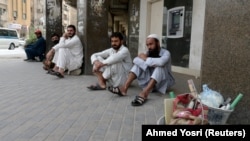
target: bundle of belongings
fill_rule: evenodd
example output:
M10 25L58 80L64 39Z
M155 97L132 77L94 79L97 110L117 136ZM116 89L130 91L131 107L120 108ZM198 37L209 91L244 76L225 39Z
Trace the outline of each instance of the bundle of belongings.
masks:
M197 98L196 98L191 94L187 93L185 94L181 94L176 97L173 101L173 114L169 124L185 125L204 125L209 124L207 117L208 109L208 107L200 102Z

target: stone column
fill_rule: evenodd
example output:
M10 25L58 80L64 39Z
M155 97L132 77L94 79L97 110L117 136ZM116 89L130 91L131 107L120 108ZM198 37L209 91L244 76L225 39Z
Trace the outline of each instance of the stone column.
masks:
M92 65L90 59L90 58L93 53L101 51L105 49L110 48L110 46L108 34L108 2L110 1L96 0L77 0L78 5L79 3L78 10L78 32L80 33L80 37L83 42L84 46L84 74L92 74Z
M85 0L77 0L77 32L80 39L82 43L83 47L83 51L85 54L85 47L86 45L84 40L86 40L86 38L84 38L86 34L85 32L86 24L86 14L87 16L86 11L87 13L86 8L87 10L86 5L86 4ZM85 64L86 58L84 53L84 55L82 67L82 72L83 70L82 74L84 74L85 70Z
M128 23L128 32L127 39L128 43L127 44L129 48L130 53L132 58L136 57L138 55L139 39L139 26L140 20L139 22L140 14L140 1L138 0L130 0L129 3L129 10L128 8L129 13L128 18L129 16Z
M249 96L250 88L249 84L250 80L250 56L249 58L250 50L250 27L249 29L250 17L249 15L250 11L250 1L246 0L240 0L234 1L230 0L206 0L205 23L204 31L203 54L202 58L201 79L202 84L207 84L210 88L220 92L225 98L230 97L234 100L239 93L241 93L244 95L242 100L236 106L234 110L231 114L228 120L228 124L250 124L249 116L250 118L249 106L250 108L250 98Z
M53 44L51 41L51 38L50 38L53 33L58 33L56 34L62 35L63 28L62 25L62 1L60 0L46 0L46 52L51 49L51 48Z

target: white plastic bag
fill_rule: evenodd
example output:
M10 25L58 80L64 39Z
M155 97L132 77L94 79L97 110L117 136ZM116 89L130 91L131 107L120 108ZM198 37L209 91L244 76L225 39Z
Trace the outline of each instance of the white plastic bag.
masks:
M200 94L200 98L202 103L210 107L219 108L219 107L224 101L224 99L222 95L216 91L212 90L209 88L208 87L205 83L203 86L203 90Z

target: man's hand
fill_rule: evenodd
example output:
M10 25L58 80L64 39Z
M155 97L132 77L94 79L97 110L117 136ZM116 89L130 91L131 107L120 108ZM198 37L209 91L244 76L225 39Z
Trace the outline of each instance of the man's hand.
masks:
M144 60L145 62L147 58L147 55L144 53L141 53L137 56L140 58Z
M64 33L63 36L66 40L68 38L68 34L66 33Z
M97 59L94 63L94 66L93 71L96 72L100 70L100 68L104 66L104 64L98 60Z

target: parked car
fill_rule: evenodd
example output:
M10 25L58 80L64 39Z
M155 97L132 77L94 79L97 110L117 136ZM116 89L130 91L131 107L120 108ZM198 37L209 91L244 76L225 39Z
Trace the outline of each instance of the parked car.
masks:
M12 50L19 46L19 37L17 32L18 31L14 29L2 28L0 27L0 49L7 49Z
M19 41L19 46L20 46L24 47L26 43L26 39L22 38L20 38Z

